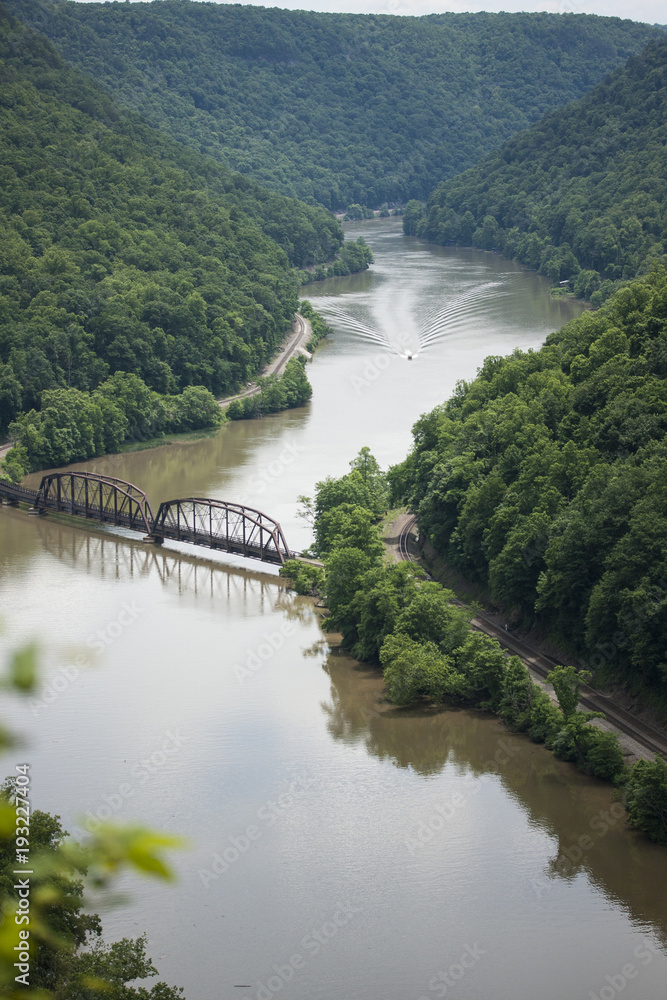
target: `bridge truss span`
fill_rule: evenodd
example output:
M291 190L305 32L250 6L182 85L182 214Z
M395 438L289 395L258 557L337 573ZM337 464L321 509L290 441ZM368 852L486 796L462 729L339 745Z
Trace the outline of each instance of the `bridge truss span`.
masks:
M168 539L186 542L282 565L291 555L280 524L261 511L235 503L203 498L184 498L161 503L155 520L152 533L157 540Z
M0 498L5 505L31 504L31 513L45 514L51 511L122 527L143 533L145 541L160 543L166 539L189 543L281 565L292 556L279 523L262 511L236 503L204 498L186 498L162 502L155 518L148 497L141 489L126 481L89 472L52 472L44 476L37 492L0 480Z
M116 525L143 532L148 536L152 535L153 515L147 495L139 488L123 480L91 473L66 472L49 474L43 477L34 502L35 509L44 511L52 510Z

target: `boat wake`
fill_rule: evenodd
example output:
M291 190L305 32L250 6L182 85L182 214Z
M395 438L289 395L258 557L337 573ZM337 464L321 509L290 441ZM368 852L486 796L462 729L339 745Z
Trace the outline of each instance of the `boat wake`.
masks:
M406 318L406 324L412 327L411 331L404 329L390 340L388 336L330 300L319 300L317 308L339 328L380 347L406 360L415 360L424 351L471 325L482 315L488 315L490 302L495 305L497 300L503 293L498 290L506 283L496 280L477 285L455 296L443 305L437 306L423 316L414 324L410 322L416 309L408 307L416 304L403 301L399 303ZM398 322L398 311L394 310L392 317L394 322Z
M504 284L498 280L473 287L452 299L442 307L433 310L424 317L420 324L420 349L422 350L458 331L472 320L481 312L488 313L488 299L498 299L498 288Z

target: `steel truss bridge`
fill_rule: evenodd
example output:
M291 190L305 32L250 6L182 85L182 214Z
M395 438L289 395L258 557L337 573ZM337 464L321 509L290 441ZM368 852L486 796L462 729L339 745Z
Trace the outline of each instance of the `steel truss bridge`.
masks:
M148 497L140 488L123 480L87 472L63 472L44 475L36 492L0 479L0 495L3 504L15 505L21 502L30 504L30 513L43 515L51 511L123 527L143 534L144 540L160 544L167 538L281 565L292 556L280 525L265 513L243 505L214 499L185 498L163 502L154 516Z

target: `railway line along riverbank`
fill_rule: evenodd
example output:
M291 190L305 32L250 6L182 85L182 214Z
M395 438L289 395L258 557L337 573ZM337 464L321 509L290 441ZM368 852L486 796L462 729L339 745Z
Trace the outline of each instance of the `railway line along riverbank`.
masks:
M631 712L612 696L603 693L586 684L581 684L580 708L585 711L603 711L605 718L599 722L602 727L618 733L625 757L631 762L640 758L652 759L657 755L667 758L667 733ZM499 622L497 612L478 610L471 621L471 627L496 639L503 649L521 659L537 683L544 688L547 674L562 662L541 648L513 632ZM395 562L404 560L420 564L438 583L438 573L423 542L418 540L417 517L409 512L401 512L385 528L385 541L389 558ZM466 606L463 601L456 601L462 607Z

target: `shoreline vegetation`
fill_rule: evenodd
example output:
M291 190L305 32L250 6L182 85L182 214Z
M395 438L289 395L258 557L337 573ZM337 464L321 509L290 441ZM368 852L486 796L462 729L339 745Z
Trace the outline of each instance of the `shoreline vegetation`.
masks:
M56 468L102 455L141 450L173 443L167 437L182 441L193 440L216 432L225 420L243 419L304 405L313 393L305 371L306 358L302 356L287 361L283 374L256 379L257 394L233 401L224 412L219 403L204 386L189 386L180 396L166 397L154 392L136 375L118 372L91 394L74 389L55 390L43 393L41 409L22 414L10 425L9 434L14 443L0 462L0 475L18 483L28 473L48 468ZM299 304L300 312L312 330L306 347L312 353L321 339L332 332L323 319L306 299Z
M665 376L667 269L657 266L647 278L626 285L596 312L587 312L548 337L541 349L488 358L471 383L461 382L449 400L421 418L413 428L414 446L407 458L388 472L394 501L408 503L419 516L420 530L434 549L455 571L486 589L496 603L511 608L512 621L538 628L603 682L617 683L663 718L667 713L667 670L663 661L667 640L667 513L665 506L667 395Z
M17 480L26 472L114 452L127 440L142 440L218 426L221 418L216 399L247 385L273 355L291 325L297 306L302 269L334 260L333 268L368 267L370 251L357 242L346 247L341 226L329 210L272 192L147 126L135 113L119 107L98 85L67 65L46 39L11 17L0 4L0 56L2 60L0 230L4 253L0 277L0 440L8 436L17 443L4 460L4 473Z
M646 48L583 97L550 114L523 132L518 133L467 171L436 186L425 205L414 199L407 203L403 217L404 231L440 244L495 249L541 273L597 308L625 283L648 273L655 262L667 260L667 231L664 208L667 197L667 167L665 159L667 91L665 73L667 38L650 42Z
M333 277L346 276L366 270L374 261L373 253L362 236L355 241L344 241L333 261L327 264L312 265L310 269L300 270L299 275L302 285L325 280Z
M306 363L309 359L303 353L296 357L289 357L282 371L278 370L274 373L257 379L251 390L247 390L239 398L233 399L225 409L226 419L233 420L260 418L268 414L302 406L308 402L312 395L312 389L305 370ZM305 347L310 356L316 349L321 340L333 332L321 315L314 309L309 301L303 300L299 306L300 315L306 320L310 328L310 335Z
M505 655L496 639L471 630L469 623L474 611L454 606L454 592L428 580L423 569L412 562L388 562L380 522L391 501L391 480L383 473L367 447L350 464L350 474L318 482L314 499L302 497L303 515L312 522L315 538L311 553L323 559L324 568L290 559L279 571L298 593L321 597L328 614L321 623L324 631L341 633L343 647L356 659L381 667L389 699L396 707L458 705L487 711L499 716L508 728L546 746L559 759L570 762L590 776L614 783L623 799L629 824L657 843L667 845L667 762L658 757L626 767L617 735L594 724L602 713L578 711L580 684L591 676L570 666L557 666L546 679L556 693L557 704L533 680L519 657Z

